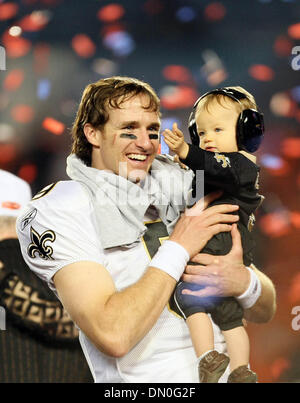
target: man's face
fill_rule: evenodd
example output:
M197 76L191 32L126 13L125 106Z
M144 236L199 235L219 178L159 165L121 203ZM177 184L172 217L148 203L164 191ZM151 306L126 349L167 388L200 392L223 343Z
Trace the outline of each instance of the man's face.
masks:
M149 101L148 97L144 95L138 95L127 100L120 105L121 109L109 107L109 119L102 130L98 130L97 137L98 147L94 147L92 158L92 166L98 169L112 171L135 182L143 179L149 170L158 150L159 144L159 137L160 121L158 113L142 108L148 105Z
M196 119L197 129L200 140L200 148L204 149L211 152L233 152L238 151L238 148L236 138L236 126L239 113L233 101L225 99L221 106L215 98L208 106L208 110L200 107L196 114Z

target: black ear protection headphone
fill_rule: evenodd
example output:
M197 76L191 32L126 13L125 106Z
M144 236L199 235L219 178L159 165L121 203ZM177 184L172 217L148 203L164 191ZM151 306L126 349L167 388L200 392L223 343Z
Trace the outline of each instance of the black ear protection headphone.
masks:
M251 153L256 151L260 147L264 132L264 123L263 114L254 109L245 109L240 114L237 121L236 133L238 149L247 151ZM192 144L199 146L200 140L197 130L195 117L198 104L203 98L210 94L221 94L229 97L235 101L238 102L243 99L247 99L247 96L243 93L234 89L224 87L206 93L199 98L194 105L188 122L188 126Z

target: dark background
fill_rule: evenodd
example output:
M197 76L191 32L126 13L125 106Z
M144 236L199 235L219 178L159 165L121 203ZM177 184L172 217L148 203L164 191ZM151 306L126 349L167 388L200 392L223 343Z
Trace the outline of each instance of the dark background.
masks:
M26 0L13 2L0 0L0 43L6 50L6 69L0 72L0 168L11 171L29 182L34 193L49 183L65 178L65 160L70 150L69 130L82 92L87 83L115 74L137 77L150 83L162 98L163 129L176 121L185 133L188 141L187 121L192 105L199 95L213 88L230 85L241 85L254 95L261 111L265 114L266 132L264 142L257 154L261 167L261 192L266 198L258 213L255 234L257 241L257 265L265 271L275 284L278 297L278 309L272 323L261 325L247 324L251 340L251 365L258 373L260 382L300 382L300 321L295 316L300 313L300 210L299 204L300 170L299 158L300 154L300 64L292 53L293 48L300 45L300 0L225 0L221 1L171 0L132 0L115 2L103 0Z

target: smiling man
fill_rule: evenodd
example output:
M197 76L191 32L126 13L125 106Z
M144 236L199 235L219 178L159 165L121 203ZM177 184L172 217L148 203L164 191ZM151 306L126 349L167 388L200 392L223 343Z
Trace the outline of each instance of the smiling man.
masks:
M249 291L249 273L242 263L242 250L237 225L236 206L229 205L207 206L221 194L209 195L193 207L187 210L193 175L192 171L185 171L169 157L156 155L159 143L160 114L158 97L149 85L139 80L126 77L111 77L88 85L83 93L72 131L73 141L72 153L67 160L67 172L71 180L49 185L36 195L17 224L23 256L30 267L58 296L80 330L80 341L95 382L198 382L196 358L185 322L169 308L168 302L178 280L186 269L190 281L203 281L200 266L185 267L190 258L201 260L199 252L214 234L224 231L232 233L233 247L230 253L215 260L213 256L206 256L206 267L215 275L210 279L221 294L237 296ZM261 294L255 305L248 310L248 315L257 321L268 321L274 312L274 289L268 278L260 272ZM216 333L216 343L219 349L224 349L224 341L220 333ZM166 186L165 179L172 176L172 181ZM179 195L183 201L179 205Z
M159 146L160 115L159 100L153 89L146 83L139 85L137 81L122 79L113 81L106 79L90 85L85 89L73 128L72 134L74 139L72 152L80 158L88 165L101 170L110 170L118 175L128 177L132 171L139 171L148 172L155 157Z
M148 172L157 153L159 142L160 119L156 109L152 111L149 95L139 94L123 101L119 108L108 106L109 116L109 120L102 130L87 123L84 128L84 133L89 143L93 146L92 153L92 167L102 170L110 170L116 174L127 177L134 181L136 180L135 174L144 176Z

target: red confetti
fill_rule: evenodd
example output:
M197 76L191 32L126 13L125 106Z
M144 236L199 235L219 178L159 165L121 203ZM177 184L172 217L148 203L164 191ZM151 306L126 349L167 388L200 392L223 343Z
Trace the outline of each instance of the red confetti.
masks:
M84 58L88 58L94 55L95 51L96 51L96 47L92 40L85 34L78 34L73 37L72 42L72 46L74 50L80 57Z
M262 232L269 236L271 238L275 238L283 236L290 232L289 220L288 219L285 215L276 212L274 213L267 214L260 218L259 223Z
M285 370L289 368L290 368L290 362L284 357L279 357L271 364L270 368L270 372L273 378L274 379L278 379L279 377L283 372Z
M290 56L291 54L291 50L293 46L293 44L289 38L283 36L279 36L276 40L273 47L275 52L278 56L283 57Z
M256 65L252 65L249 69L249 74L255 79L259 81L270 81L274 78L275 74L273 70L269 67L265 65L258 64Z
M277 168L264 167L266 168L263 168L271 173L269 174L273 174L271 175L277 177L282 177L286 176L290 173L291 169L290 165L285 161L283 161L281 166Z
M291 212L290 215L290 220L292 224L295 228L300 228L300 212ZM299 299L300 297L300 292L299 294ZM300 281L299 284L300 286Z
M65 129L65 125L62 123L53 118L49 117L48 117L46 118L45 118L42 124L42 127L55 135L62 135Z
M24 38L11 36L7 31L3 36L2 38L3 44L6 49L6 52L9 57L14 58L22 57L28 53L31 47L31 42L28 40Z
M123 7L119 4L113 3L115 4L110 4L101 8L98 12L97 15L98 19L105 22L114 22L118 20L124 15L125 11Z
M17 105L11 110L11 114L14 120L20 123L28 123L33 120L34 114L33 108L27 105Z
M293 278L291 284L288 294L289 300L292 304L297 302L300 301L300 273L297 273Z
M37 166L34 164L25 164L19 169L18 174L19 177L29 183L33 183L37 176Z
M187 108L193 106L194 102L197 100L198 96L197 92L192 88L184 86L177 86L179 87L174 87L174 88L170 93L164 94L161 97L161 103L164 108L172 110L175 109L183 108Z
M300 39L300 23L298 23L291 25L288 29L288 33L291 38L296 39Z
M3 88L9 91L13 91L19 88L23 82L24 78L24 73L22 70L18 69L13 69L15 70L10 71L5 78L5 79L3 83Z
M271 110L275 115L289 117L294 117L297 112L297 106L296 102L292 100L289 94L284 92L280 92L273 95L270 102L270 108Z
M192 77L189 71L186 67L178 65L168 65L170 66L166 66L163 70L163 76L167 79L173 81L182 82L180 83L186 82L192 79Z
M104 25L101 31L101 34L104 38L105 37L110 34L117 32L124 32L125 30L125 28L123 24L119 23L113 23L115 24L110 24Z
M47 25L48 21L48 19L43 13L39 12L35 12L33 13L22 18L22 19L16 24L22 28L22 30L27 31L33 32L38 31L42 29Z
M211 3L205 8L204 13L206 19L212 21L217 21L221 20L225 17L226 13L226 9L222 3L218 2L213 2L215 3Z
M282 141L282 151L285 156L291 158L299 158L300 156L300 138L295 138L287 138Z
M18 10L18 5L14 3L10 2L6 2L8 3L0 4L0 20L6 20L12 18L17 14Z
M3 164L9 163L15 159L17 154L16 152L16 148L14 144L0 144L0 163Z

